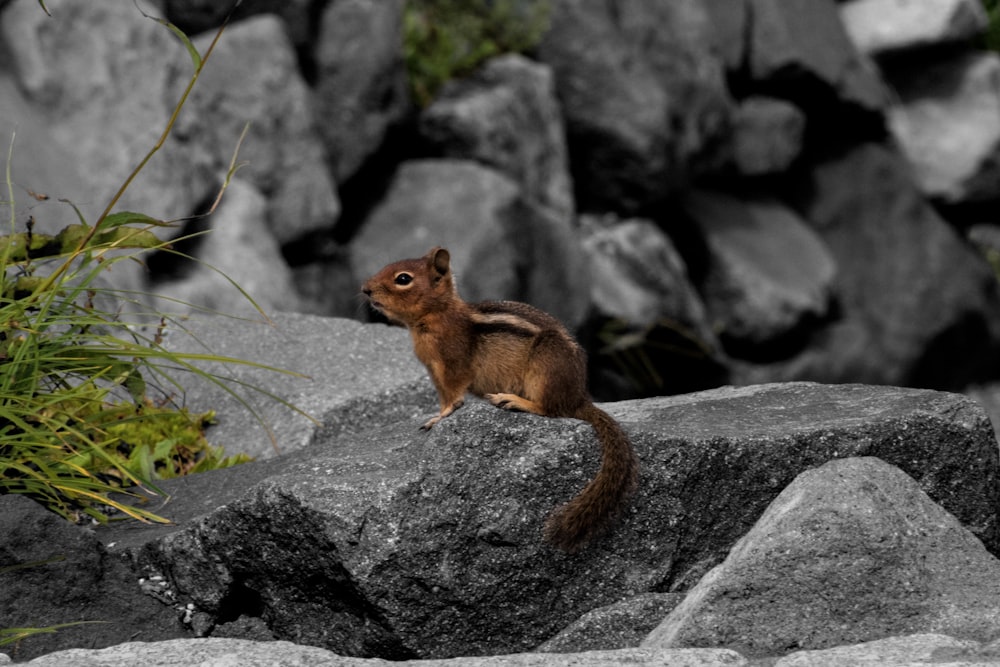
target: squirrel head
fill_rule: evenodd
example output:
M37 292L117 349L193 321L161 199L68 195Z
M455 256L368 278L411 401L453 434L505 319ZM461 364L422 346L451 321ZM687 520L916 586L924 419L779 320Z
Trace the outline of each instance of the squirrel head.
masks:
M450 267L450 254L446 248L434 247L424 257L397 261L386 266L363 283L362 290L371 306L393 321L409 326L416 324L420 319L429 314L446 310L454 305L459 299L454 284Z

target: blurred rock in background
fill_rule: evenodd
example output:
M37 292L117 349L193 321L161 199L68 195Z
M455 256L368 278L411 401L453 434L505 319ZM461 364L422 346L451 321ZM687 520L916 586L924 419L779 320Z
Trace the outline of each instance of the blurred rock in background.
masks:
M681 392L722 384L791 380L896 384L955 389L1000 376L1000 300L994 268L1000 193L1000 56L981 46L988 16L977 0L913 3L900 0L687 0L669 3L518 0L504 17L479 5L410 0L299 0L291 2L245 1L235 13L164 148L128 192L120 206L180 222L169 234L211 233L181 248L235 278L264 310L366 318L357 293L360 280L387 262L446 245L453 253L460 289L468 299L518 298L551 311L577 331L590 352L594 395L604 399ZM93 219L159 135L191 72L190 58L168 31L127 4L47 2L51 18L33 1L0 4L0 133L16 136L12 164L18 226L31 215L43 229L57 229L76 217L64 197ZM175 258L157 257L121 280L205 308L242 312L247 303L219 274ZM229 8L207 0L163 0L156 8L206 48ZM247 162L213 214L207 217L245 124L250 123L238 157ZM476 55L448 60L439 49L447 42Z

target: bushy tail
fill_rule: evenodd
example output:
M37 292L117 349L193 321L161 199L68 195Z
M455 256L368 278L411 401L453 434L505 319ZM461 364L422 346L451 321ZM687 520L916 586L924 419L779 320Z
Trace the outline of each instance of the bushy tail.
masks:
M638 461L629 440L617 422L602 410L591 404L579 410L575 417L587 421L593 426L601 447L601 465L597 474L576 497L552 512L545 525L545 537L553 546L571 553L578 551L591 539L608 527L620 512L638 484Z

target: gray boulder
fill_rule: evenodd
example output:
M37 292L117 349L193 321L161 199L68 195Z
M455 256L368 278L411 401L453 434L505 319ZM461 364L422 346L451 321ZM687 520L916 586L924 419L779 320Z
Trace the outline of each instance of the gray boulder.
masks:
M634 397L690 391L724 383L725 356L702 299L692 284L685 262L667 234L650 221L641 219L618 220L615 216L598 216L583 215L580 226L586 235L582 243L591 280L591 314L581 336L596 348L589 361L592 392L598 396ZM663 368L670 368L668 373L658 372Z
M312 12L316 0L243 0L239 3L222 3L215 0L161 0L165 16L188 34L193 35L217 28L231 12L233 22L238 22L248 17L272 12L281 19L292 42L298 47L306 46L311 42L313 21Z
M237 177L231 183L218 208L208 220L209 230L197 243L193 251L198 261L175 260L181 278L156 281L150 299L159 313L183 313L200 310L231 315L256 315L259 308L267 312L278 310L296 310L301 302L290 270L282 255L278 243L271 233L266 216L266 199L254 186Z
M724 562L707 574L643 643L647 647L711 646L733 648L750 657L781 655L792 649L818 649L919 632L933 632L982 642L994 638L1000 617L1000 562L951 515L932 501L914 480L895 467L875 458L842 459L802 473L776 498L751 531L736 544Z
M272 667L276 665L307 665L311 667L616 667L622 664L655 667L666 664L676 667L743 667L748 662L733 651L718 649L668 649L664 650L632 649L617 651L595 651L578 654L554 655L523 654L432 660L414 660L392 661L343 657L326 650L283 641L257 642L235 639L185 639L153 643L128 643L101 650L78 649L58 652L29 661L30 667L131 667L138 664L147 667L187 667L191 665L224 665L237 664L243 667Z
M549 653L572 653L584 651L605 650L638 646L647 635L657 627L662 620L685 596L681 593L653 593L642 594L588 612L538 647L535 651Z
M853 667L863 665L886 667L898 667L929 664L942 665L995 667L1000 664L1000 657L997 653L995 641L992 645L963 639L957 639L941 634L924 633L871 641L853 645L807 651L797 651L774 662L774 667Z
M762 354L767 347L788 347L787 340L809 324L826 316L830 308L837 271L836 261L819 236L798 215L776 200L764 197L735 198L718 192L693 191L684 198L684 209L699 229L706 248L708 268L701 288L716 331L732 353Z
M551 69L514 54L490 60L470 76L448 83L421 116L419 123L420 134L438 154L449 158L473 160L497 169L518 183L526 196L562 215L571 216L574 208L561 110L555 96Z
M947 203L995 201L1000 197L996 187L1000 160L1000 55L988 52L972 52L893 76L892 82L901 102L889 112L890 127L911 164L916 181L926 195Z
M369 156L380 147L389 129L404 118L411 108L402 51L403 0L372 2L368 0L338 0L323 5L314 50L316 65L316 81L314 87L315 112L319 129L330 160L330 168L337 182L342 183L351 177Z
M109 550L91 529L74 525L26 497L13 494L0 496L0 584L0 628L38 628L71 623L53 633L3 646L0 663L6 653L19 660L26 660L51 651L75 647L105 647L130 639L148 642L187 636L187 631L180 622L181 612L141 592L137 577L127 563L109 555Z
M230 389L188 374L178 378L186 390L182 400L195 411L214 410L218 413L217 423L206 433L211 442L224 445L228 454L244 453L263 459L308 447L319 437L331 439L404 419L420 417L437 411L436 397L425 370L412 354L409 336L403 328L361 324L351 320L282 313L274 321L198 316L186 321L173 321L167 326L165 346L178 353L210 354L248 361L244 364L198 363L202 369L228 379Z
M49 18L36 3L14 3L4 9L0 32L11 70L30 105L29 112L45 122L48 131L41 145L50 144L65 156L87 188L81 193L50 193L56 196L79 196L76 202L90 222L98 216L141 157L155 145L177 100L173 87L176 77L193 75L191 60L184 48L164 26L144 17L130 3L80 3L55 0L45 3L54 16ZM121 208L144 212L162 219L176 219L191 215L198 203L213 195L220 175L213 171L214 162L201 145L171 141L151 161L120 202ZM67 220L74 222L72 211L65 211ZM122 53L130 53L126 67Z
M802 111L789 102L762 96L752 96L741 101L734 116L732 141L733 161L739 173L748 176L757 176L786 172L799 156L803 147L806 118Z
M876 57L891 55L898 56L901 52L912 51L953 44L968 43L986 31L988 20L983 4L977 0L938 0L934 2L909 2L905 0L851 0L841 4L840 11L845 29L854 43L861 51Z
M576 493L598 464L591 429L577 422L506 413L476 400L426 434L416 430L421 419L412 417L362 433L319 434L308 448L268 461L163 484L176 498L162 509L177 525L144 529L110 527L101 537L133 560L142 576L163 575L175 597L205 615L204 631L242 615L261 619L276 637L325 647L342 654L390 657L439 657L530 650L588 611L644 592L693 586L748 531L775 496L799 473L837 457L878 456L906 469L935 499L996 550L997 450L987 419L971 401L951 394L857 386L775 385L607 405L632 436L643 464L641 490L615 529L579 556L553 552L540 539L542 521L552 507Z
M722 62L709 51L711 27L706 9L698 2L642 3L630 2L596 3L574 0L554 1L550 26L538 48L538 58L551 67L555 75L555 87L564 112L579 207L629 214L668 195L699 173L716 167L721 158L715 151L720 139L726 136L731 109L722 74Z
M582 320L588 302L588 276L569 220L530 200L513 180L495 170L467 160L434 159L405 162L398 170L386 196L373 211L352 243L353 267L358 284L386 264L399 259L422 256L434 245L446 246L451 252L459 291L466 300L507 299L529 302L559 318L572 329Z
M751 34L748 46L749 77L758 85L765 84L772 90L780 90L783 96L795 100L819 89L827 92L823 99L867 111L880 111L886 106L889 96L875 66L855 49L841 21L837 3L832 0L749 0ZM811 110L821 99L814 99Z
M332 228L341 210L335 184L327 173L327 158L314 123L309 90L299 71L295 50L278 18L272 15L260 15L229 26L204 70L185 111L179 119L176 132L212 157L213 184L221 184L243 128L249 122L248 133L239 153L239 161L245 163L237 173L264 194L268 225L274 237L283 244L319 230ZM175 71L174 90L178 98L186 82L186 70ZM214 36L211 32L194 40L195 46L204 53Z
M983 258L938 216L911 182L904 159L884 148L870 143L824 161L794 186L800 197L795 203L803 218L813 226L836 261L839 270L836 293L840 316L814 336L809 347L786 363L733 369L740 382L782 379L807 379L831 382L857 381L914 386L961 386L991 371L997 360L996 341L1000 340L1000 304L995 276Z

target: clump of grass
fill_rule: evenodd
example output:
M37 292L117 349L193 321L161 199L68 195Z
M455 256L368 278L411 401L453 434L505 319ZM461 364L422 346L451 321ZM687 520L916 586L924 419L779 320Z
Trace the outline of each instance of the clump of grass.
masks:
M414 99L422 106L428 105L445 82L468 73L486 59L500 54L525 52L535 47L548 28L551 11L550 0L408 0L404 12L404 55Z
M160 314L143 312L145 296L108 287L102 277L120 261L141 261L144 254L155 251L173 252L169 243L159 240L155 230L169 224L148 215L114 209L129 185L163 145L225 26L221 27L203 56L181 31L157 18L183 42L195 70L158 141L128 176L97 219L89 223L75 206L78 221L54 235L35 234L32 217L19 232L11 167L14 136L7 157L6 181L11 233L0 238L0 493L24 493L68 519L107 521L113 510L143 521L167 521L135 503L146 495L159 493L153 480L239 463L247 457L228 457L205 441L202 429L212 414L192 414L171 404L171 397L184 392L178 378L186 372L218 384L246 402L221 379L198 369L198 361L259 364L207 354L179 354L163 346L163 329L181 324ZM234 155L219 198L239 166Z

